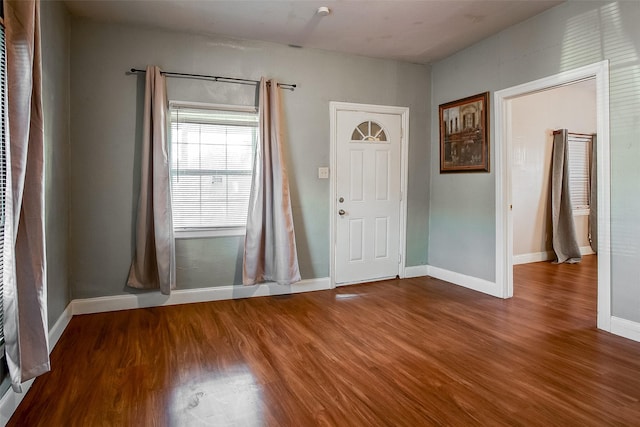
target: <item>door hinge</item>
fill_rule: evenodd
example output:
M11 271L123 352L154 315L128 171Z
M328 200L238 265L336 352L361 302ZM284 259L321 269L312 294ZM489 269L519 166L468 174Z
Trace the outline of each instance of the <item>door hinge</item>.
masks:
M402 255L400 252L399 255L398 259L399 259L398 263L401 264L402 264Z

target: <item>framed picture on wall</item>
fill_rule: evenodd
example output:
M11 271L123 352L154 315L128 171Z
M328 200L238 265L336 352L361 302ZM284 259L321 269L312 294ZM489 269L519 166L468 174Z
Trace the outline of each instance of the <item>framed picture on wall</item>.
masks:
M489 133L488 129L489 117L489 91L480 94L439 105L440 155L440 173L461 172L489 172Z

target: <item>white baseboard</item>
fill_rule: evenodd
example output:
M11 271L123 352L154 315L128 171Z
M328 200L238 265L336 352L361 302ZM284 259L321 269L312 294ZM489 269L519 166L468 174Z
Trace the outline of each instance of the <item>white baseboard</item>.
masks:
M541 252L524 254L514 255L513 258L513 265L515 265L531 263L547 261L555 259L554 251L549 251L547 252Z
M514 255L513 258L513 265L525 264L530 263L549 261L555 259L555 255L553 251L549 251L545 252L541 252L524 254ZM580 246L580 251L581 255L589 255L596 254L590 246Z
M470 276L436 267L432 266L428 266L429 276L452 283L453 284L491 295L496 297L503 298L502 292L502 288L497 285L496 283Z
M55 323L50 329L49 334L49 353L51 353L68 325L73 315L72 308L72 303L70 303L65 309Z
M485 280L444 269L428 265L415 266L405 267L405 278L428 276L449 282L450 283L494 296L502 298L502 293L496 283L490 282Z
M0 425L5 426L23 399L33 383L35 379L32 379L22 384L23 393L17 393L11 388L5 393L0 400Z
M581 246L580 249L581 255L591 255L595 254L595 253L591 247L592 246Z
M610 324L611 328L610 332L617 335L636 341L640 342L640 323L612 316Z
M0 425L5 426L13 414L34 382L34 378L22 384L22 393L17 393L10 387L5 393L0 400ZM62 335L62 334L68 325L72 317L72 305L69 304L49 331L49 354L50 354Z
M439 268L431 266L428 266L429 276L474 290L498 297L502 298L501 289L494 283L484 280ZM625 338L640 342L640 323L617 317L611 315L610 320L610 332ZM584 255L589 255L588 251L585 251ZM595 253L591 251L591 254Z
M405 267L404 272L404 278L409 278L425 276L429 275L429 266L427 265L420 265L416 266L411 266Z
M224 300L298 293L330 289L331 285L330 277L320 278L303 280L291 285L279 285L275 283L268 283L249 286L241 286L235 285L193 289L175 290L169 295L163 295L158 292L154 292L83 299L72 300L72 310L74 315L114 311L139 308Z

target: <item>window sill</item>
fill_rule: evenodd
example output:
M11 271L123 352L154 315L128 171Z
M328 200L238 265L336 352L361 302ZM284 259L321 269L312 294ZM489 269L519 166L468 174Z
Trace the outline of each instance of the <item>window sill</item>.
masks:
M225 228L205 229L196 229L174 230L174 237L176 240L181 239L191 239L210 238L221 237L244 236L246 232L245 227L223 227Z

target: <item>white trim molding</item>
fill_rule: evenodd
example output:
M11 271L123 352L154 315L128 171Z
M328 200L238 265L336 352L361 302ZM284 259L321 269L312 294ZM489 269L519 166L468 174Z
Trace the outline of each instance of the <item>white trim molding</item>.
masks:
M555 255L553 251L548 251L544 252L530 253L525 254L513 255L513 265L516 265L554 260L555 259ZM596 254L590 246L582 246L579 247L581 255L591 255Z
M429 276L438 279L476 291L497 297L502 297L502 288L493 282L451 271L437 267L429 266L428 268Z
M582 256L595 254L595 253L591 247L592 246L582 246L579 248Z
M175 290L169 295L164 295L158 292L150 292L72 300L73 315L115 311L131 309L163 306L192 303L257 297L290 294L330 289L331 284L329 277L303 280L291 285L279 285L275 283L269 283L247 286L236 285L191 289Z
M494 169L495 173L496 243L496 282L503 298L513 297L513 235L511 165L512 151L510 138L511 100L522 96L557 87L568 85L592 78L596 81L597 145L598 251L598 306L597 327L606 331L611 331L611 261L610 238L611 219L610 210L610 175L609 102L609 61L605 60L600 62L564 72L534 81L494 92L494 101L495 133L493 140L495 151Z
M621 336L625 338L640 342L640 323L624 319L618 317L612 316L611 319L611 333Z
M50 328L49 335L49 353L51 353L74 315L72 302L67 305L67 306L53 326Z
M0 425L4 426L6 425L32 385L35 379L32 379L22 384L23 393L17 393L11 388L4 394L0 400Z
M549 251L545 252L541 252L513 255L513 265L516 265L532 263L548 261L553 260L555 257L553 251Z
M427 265L419 265L417 266L406 266L404 270L404 277L407 278L412 278L417 277L428 276L429 274L429 266Z
M174 230L174 237L176 240L210 238L222 237L245 236L246 234L246 226L240 226L238 227L220 227L208 229L180 229Z

